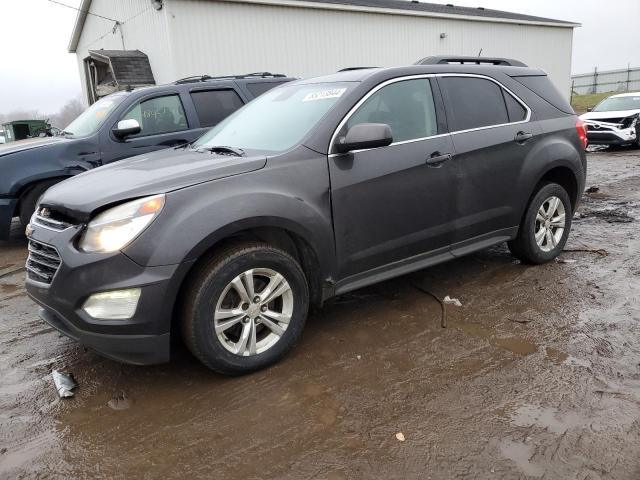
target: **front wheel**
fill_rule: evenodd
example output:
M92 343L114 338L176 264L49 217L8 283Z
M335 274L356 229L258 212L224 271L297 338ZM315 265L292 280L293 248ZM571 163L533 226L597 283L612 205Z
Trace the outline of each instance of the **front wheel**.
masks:
M516 238L508 243L509 248L514 255L526 263L539 264L549 262L558 256L564 248L571 228L572 212L572 206L566 190L557 183L546 183L538 191L531 201L528 207Z
M291 349L299 338L305 323L308 311L309 296L306 278L298 262L286 252L262 243L252 243L233 246L222 251L198 270L190 283L184 305L182 322L183 338L190 351L204 364L217 372L230 375L246 373L265 367L279 360Z

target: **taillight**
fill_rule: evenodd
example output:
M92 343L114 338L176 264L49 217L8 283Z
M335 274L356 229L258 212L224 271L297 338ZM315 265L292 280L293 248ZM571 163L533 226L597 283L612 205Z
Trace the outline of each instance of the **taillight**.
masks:
M576 124L576 130L579 138L582 144L584 149L586 149L588 145L587 132L587 125L584 121L579 118L578 117Z

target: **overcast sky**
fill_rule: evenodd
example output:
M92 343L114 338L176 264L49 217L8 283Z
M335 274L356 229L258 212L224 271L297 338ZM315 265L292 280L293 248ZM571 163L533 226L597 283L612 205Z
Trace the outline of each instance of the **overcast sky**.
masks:
M0 44L2 48L0 55L0 113L7 113L13 110L29 110L36 109L44 113L56 111L70 99L80 95L80 80L75 55L66 52L76 15L76 11L51 3L47 0L1 0L0 21ZM611 68L624 68L629 62L634 66L640 66L640 0L518 0L432 0L438 2L511 11L582 23L582 27L575 30L572 72L579 73L590 71L597 65L601 70ZM70 5L79 6L80 0L60 0Z

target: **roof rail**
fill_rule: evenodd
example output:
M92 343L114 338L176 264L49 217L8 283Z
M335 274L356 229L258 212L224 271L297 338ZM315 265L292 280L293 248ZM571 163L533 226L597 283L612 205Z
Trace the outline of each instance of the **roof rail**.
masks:
M338 70L338 74L340 72L354 71L355 70L367 69L380 68L378 67L369 67L363 66L361 67L349 67Z
M505 58L489 57L454 56L429 56L417 61L414 65L427 65L450 64L462 64L460 65L468 64L485 65L506 66L527 67L527 65L517 60Z
M287 76L283 74L273 74L269 72L257 72L241 75L234 75L218 76L214 77L209 75L200 75L182 78L174 82L174 84L181 84L190 83L205 82L211 80L220 80L227 79L231 80L235 79L258 78L284 78Z

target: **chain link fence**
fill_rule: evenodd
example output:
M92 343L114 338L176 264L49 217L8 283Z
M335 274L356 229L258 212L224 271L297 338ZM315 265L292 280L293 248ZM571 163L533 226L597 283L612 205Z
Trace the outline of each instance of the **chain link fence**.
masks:
M640 67L631 68L629 65L626 69L599 71L597 67L590 73L581 74L572 76L572 95L581 95L614 92L640 91Z

